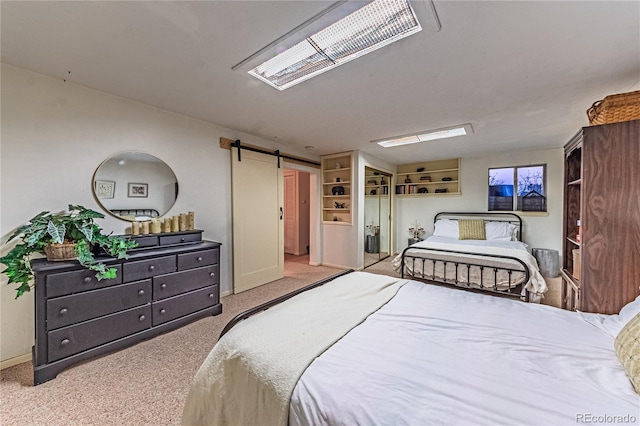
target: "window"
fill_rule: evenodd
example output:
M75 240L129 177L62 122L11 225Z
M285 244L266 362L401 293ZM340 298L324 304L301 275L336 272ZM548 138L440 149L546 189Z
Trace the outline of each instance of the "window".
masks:
M536 211L547 212L546 195L546 165L531 165L529 166L523 166L499 168L489 168L489 184L488 211Z

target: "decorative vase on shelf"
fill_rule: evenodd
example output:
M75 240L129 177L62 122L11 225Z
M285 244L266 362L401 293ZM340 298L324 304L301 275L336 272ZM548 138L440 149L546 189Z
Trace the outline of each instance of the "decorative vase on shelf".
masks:
M411 183L411 180L408 175L407 176L404 182L407 183Z

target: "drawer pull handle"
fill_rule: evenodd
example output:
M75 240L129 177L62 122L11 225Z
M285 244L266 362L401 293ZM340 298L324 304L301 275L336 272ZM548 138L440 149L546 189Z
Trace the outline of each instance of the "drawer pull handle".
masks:
M163 289L166 289L167 286L166 283L163 283L163 285L162 283L160 287Z
M143 295L145 294L144 290L142 289L138 291L138 295L142 296Z
M68 311L68 309L67 308L64 308L60 309L59 313L62 315L66 314Z
M166 310L164 309L162 309L158 312L162 315L164 315L166 312Z
M209 277L215 277L215 273L213 272L212 271L209 275L211 276Z
M185 242L185 238L183 236L180 241L183 242Z
M211 293L208 295L209 299L213 300L214 298L214 294Z
M155 268L155 266L154 265L150 265L149 267L149 271L153 271Z
M91 281L91 277L86 277L83 279L84 283L90 283Z
M197 260L197 262L202 262L203 258L202 257L198 257Z
M139 317L139 321L142 322L145 320L145 315L140 315Z
M70 342L70 340L66 338L64 339L60 342L61 347L62 346L65 346L69 344Z

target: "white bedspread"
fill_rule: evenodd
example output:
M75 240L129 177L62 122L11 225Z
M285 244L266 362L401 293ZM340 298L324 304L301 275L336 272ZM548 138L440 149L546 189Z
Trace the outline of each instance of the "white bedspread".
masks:
M183 410L182 423L186 425L286 425L291 394L299 378L310 363L325 350L382 305L388 302L407 281L387 276L354 272L315 289L296 296L288 301L247 319L234 327L219 340L195 376Z
M530 270L530 278L523 288L538 296L542 296L547 290L547 285L539 270L536 259L527 250L526 245L518 241L500 241L460 240L449 238L431 236L426 239L411 246L456 251L464 251L480 255L489 254L514 257L524 262ZM501 260L487 256L478 256L477 259L490 266L509 266L523 268L520 264L512 260ZM510 281L507 272L499 271L497 287L501 290L506 289ZM416 250L414 255L418 256L422 253L428 253L435 258L450 259L457 255L447 253L429 252ZM479 268L472 267L470 271L472 275L470 279L472 283L479 282ZM483 273L485 284L493 281L493 273L488 267ZM400 271L402 257L400 253L391 263L399 273ZM454 264L449 264L447 270L447 277L455 276L455 268ZM461 268L459 278L462 282L466 282L466 268ZM436 272L436 276L444 277L442 264L438 262L438 268ZM511 284L518 278L518 273L514 273L514 277L511 277ZM420 262L416 262L416 269L421 268ZM407 264L406 268L411 269L411 264ZM422 273L418 269L415 274ZM430 273L429 269L424 273Z
M584 315L555 308L409 281L394 298L325 352L310 365L300 379L292 397L290 409L290 425L493 425L498 424L575 425L603 415L609 424L614 416L622 416L628 425L640 423L640 397L634 391L613 351L613 338L583 319Z

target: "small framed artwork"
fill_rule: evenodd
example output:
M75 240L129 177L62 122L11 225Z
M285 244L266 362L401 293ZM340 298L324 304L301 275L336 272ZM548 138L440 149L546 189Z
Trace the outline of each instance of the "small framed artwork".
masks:
M97 198L102 199L114 198L115 188L115 182L111 181L96 180L94 184L94 190Z
M144 198L148 197L148 184L144 183L129 183L128 186L128 197L140 197Z

